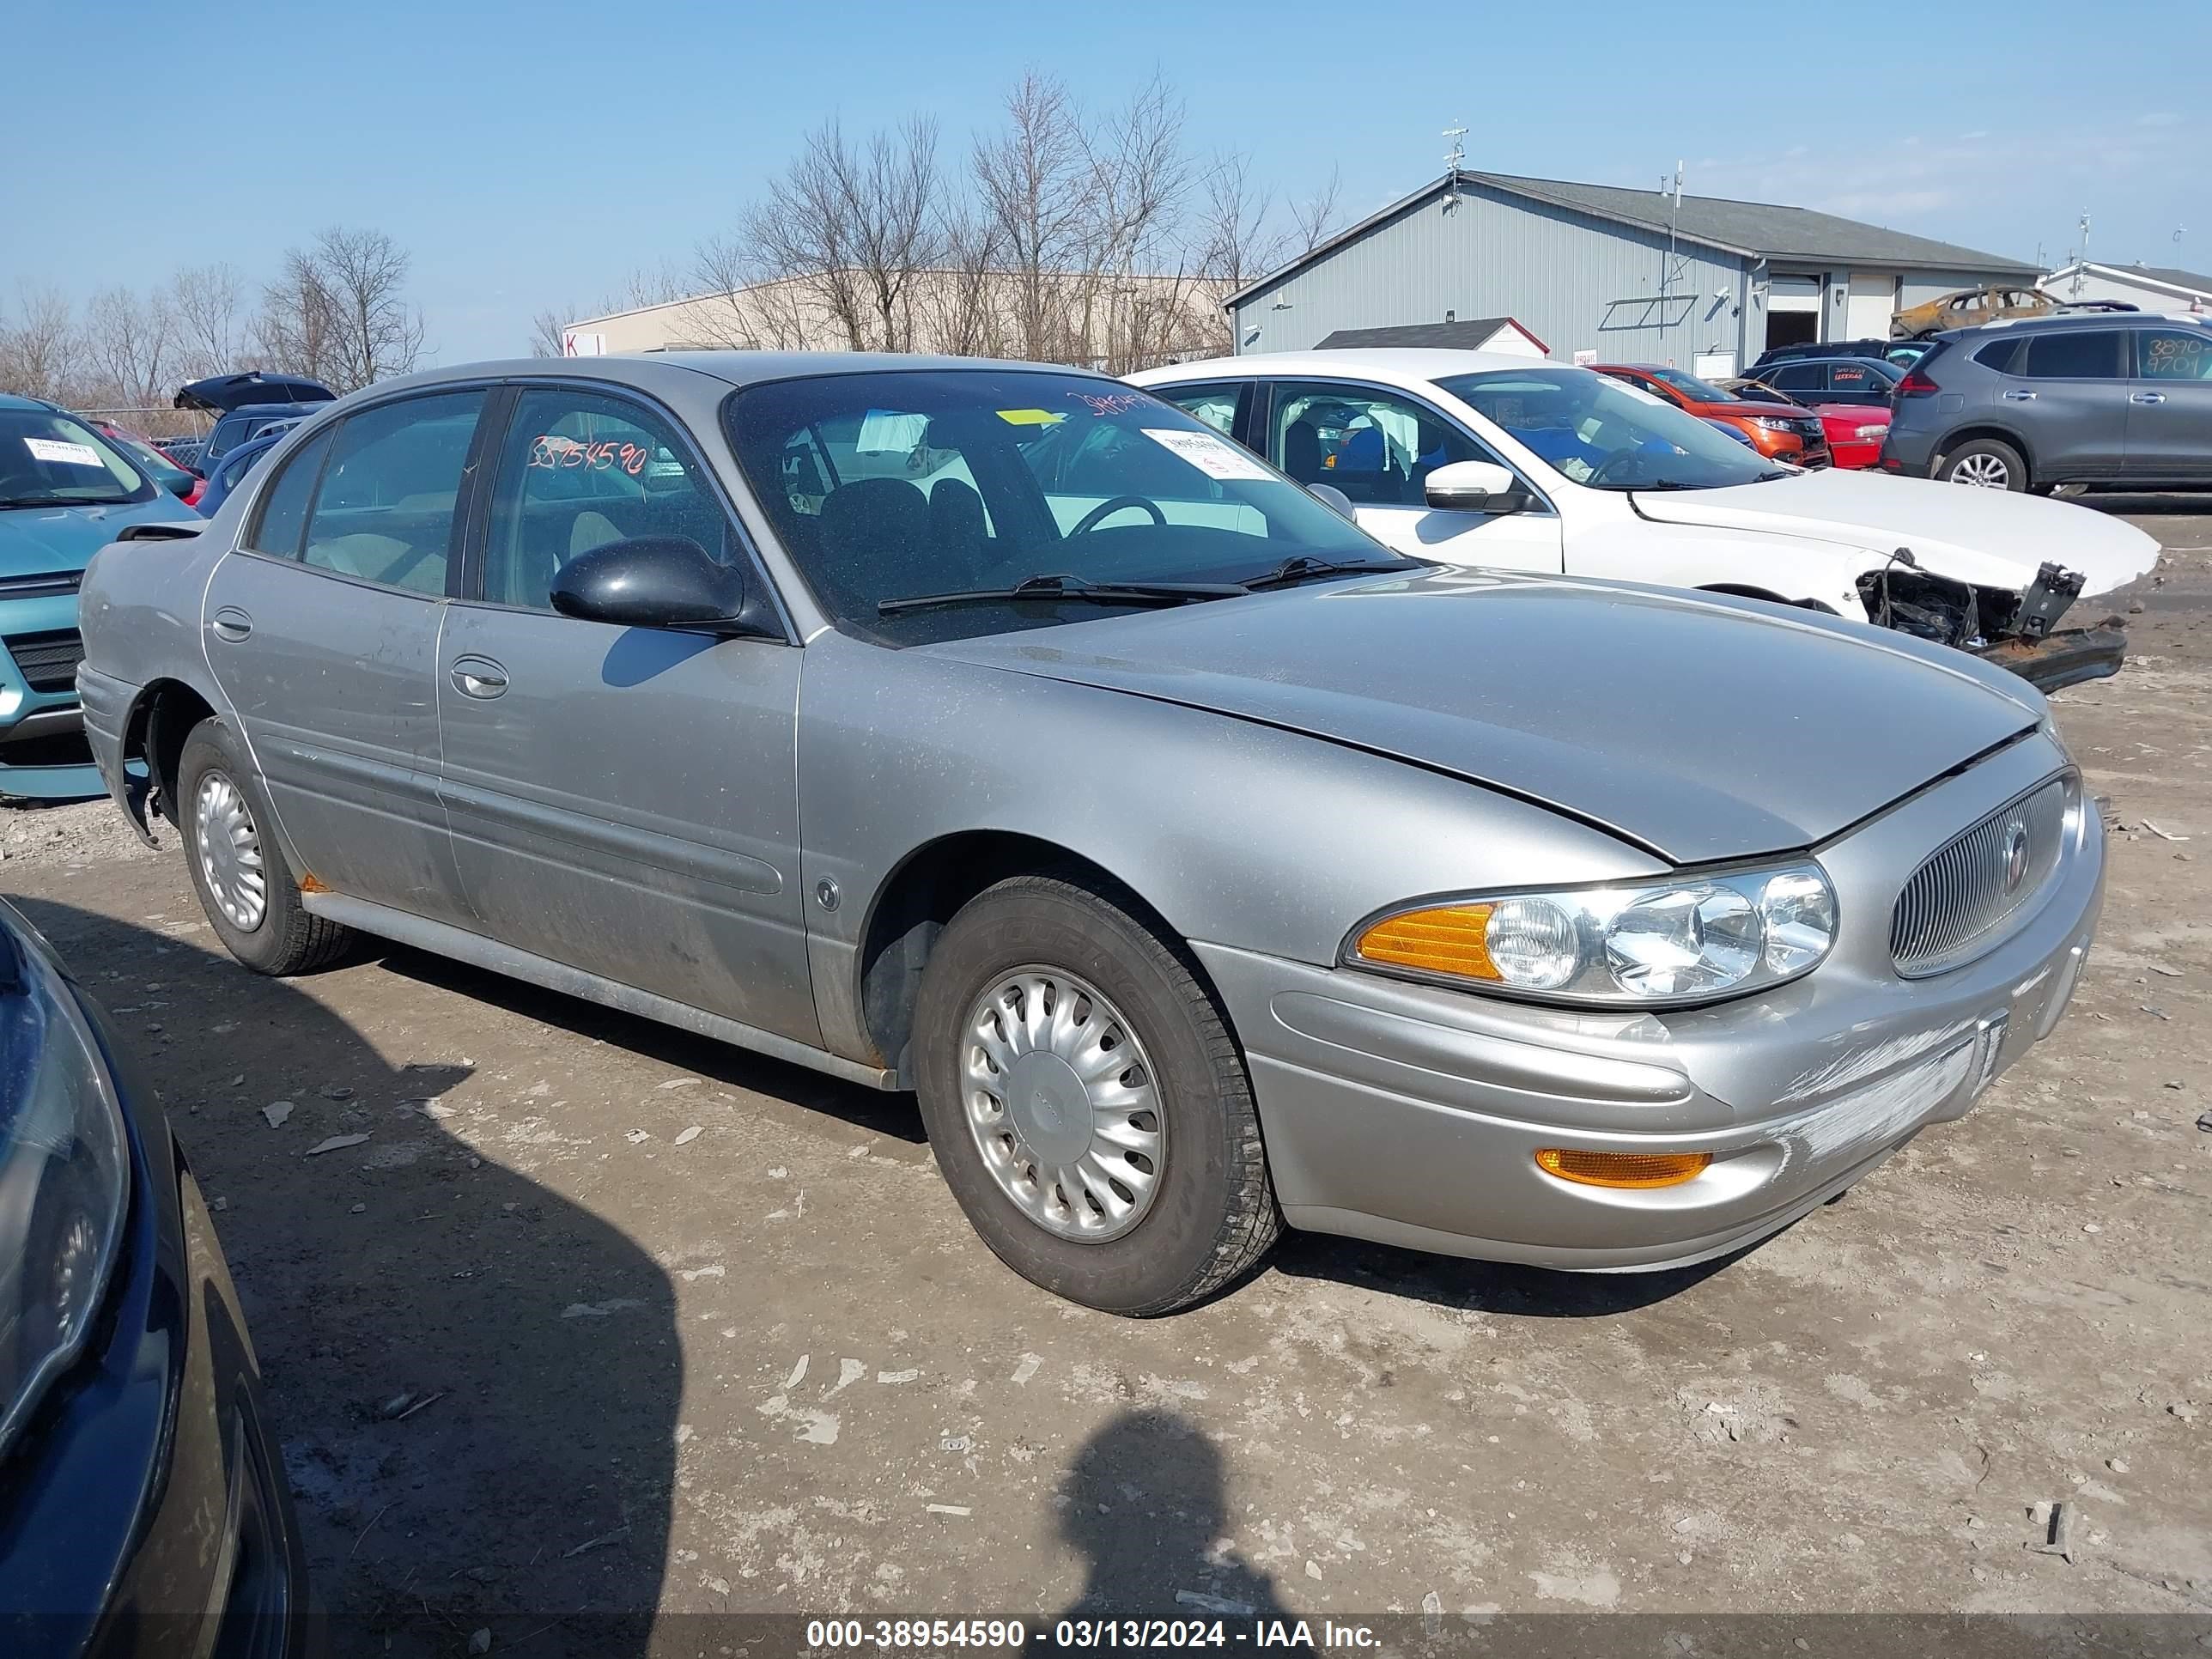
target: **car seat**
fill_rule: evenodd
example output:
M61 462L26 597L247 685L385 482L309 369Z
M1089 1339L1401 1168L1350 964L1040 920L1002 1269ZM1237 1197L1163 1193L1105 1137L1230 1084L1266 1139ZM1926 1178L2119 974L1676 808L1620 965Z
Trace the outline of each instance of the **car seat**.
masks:
M848 607L871 619L878 600L941 589L942 577L930 569L934 546L930 501L917 485L900 478L860 478L841 485L823 499L819 516L824 575L842 594Z

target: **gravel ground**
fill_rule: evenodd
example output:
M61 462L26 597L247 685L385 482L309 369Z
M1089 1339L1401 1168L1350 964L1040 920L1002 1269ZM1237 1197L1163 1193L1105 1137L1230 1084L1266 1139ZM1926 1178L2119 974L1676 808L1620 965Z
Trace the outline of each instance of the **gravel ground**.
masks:
M1644 1610L2212 1613L2212 1261L2207 1248L2212 917L2202 866L2212 854L2212 519L2153 497L2118 503L2170 548L2158 575L2124 598L2137 652L2121 678L2063 695L2061 726L2114 824L2104 932L2068 1019L1962 1121L1930 1131L1837 1204L1729 1263L1661 1276L1575 1279L1294 1237L1255 1282L1185 1317L1134 1324L1066 1306L1013 1279L975 1240L935 1174L912 1105L405 951L289 983L256 979L221 954L173 849L142 848L106 804L0 812L0 888L52 936L143 1054L211 1198L258 1344L318 1583L340 1653L458 1653L477 1630L532 1654L644 1653L650 1613L1020 1614L1194 1611L1179 1591L1305 1617ZM2075 1512L2069 1556L2039 1552L2051 1500ZM368 1140L325 1157L308 1150L341 1133Z

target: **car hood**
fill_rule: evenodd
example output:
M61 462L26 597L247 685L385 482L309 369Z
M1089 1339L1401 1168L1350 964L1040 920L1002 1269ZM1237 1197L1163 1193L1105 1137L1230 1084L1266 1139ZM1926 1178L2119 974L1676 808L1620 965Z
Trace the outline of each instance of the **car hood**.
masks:
M2031 585L2041 563L2052 562L2085 576L2085 595L2106 592L2139 577L2155 564L2160 550L2155 539L2119 520L2069 503L2027 495L1856 471L1829 470L1796 474L1789 478L1707 490L1634 494L1635 510L1649 520L1677 525L1767 532L1862 546L1879 560L1900 546L1911 548L1922 567L1960 580L2017 589Z
M1606 829L1677 864L1747 857L1811 846L2039 722L2041 698L1962 653L1735 601L1624 585L1452 569L1314 586L915 648L935 655L1207 709L1358 747L1537 801Z
M0 509L0 578L81 570L100 547L112 541L124 526L141 523L169 522L198 523L194 512L162 489L153 501L110 505Z

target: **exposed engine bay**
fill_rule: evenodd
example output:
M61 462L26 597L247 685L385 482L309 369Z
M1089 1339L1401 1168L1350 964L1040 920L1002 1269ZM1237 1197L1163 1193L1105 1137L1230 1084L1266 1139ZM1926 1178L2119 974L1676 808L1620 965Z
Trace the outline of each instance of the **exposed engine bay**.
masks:
M2060 629L2056 626L2080 596L2086 578L2051 562L2040 565L2035 581L2024 592L1966 582L1922 568L1909 549L1899 548L1880 569L1863 574L1856 584L1871 623L1975 653L2022 676L2045 691L2117 673L2125 656L2125 634L2114 617L2090 629Z

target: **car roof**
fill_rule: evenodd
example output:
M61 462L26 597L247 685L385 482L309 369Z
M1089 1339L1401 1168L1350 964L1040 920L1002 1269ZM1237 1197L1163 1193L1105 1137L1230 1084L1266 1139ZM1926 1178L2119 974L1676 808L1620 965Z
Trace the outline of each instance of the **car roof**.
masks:
M1534 359L1510 354L1441 348L1347 348L1301 352L1249 354L1188 362L1144 371L1128 377L1135 385L1152 386L1194 380L1224 380L1288 375L1333 378L1352 376L1418 389L1444 377L1490 370L1558 369L1571 367L1547 359Z
M714 349L609 354L577 357L536 357L487 361L447 366L376 384L369 390L380 395L396 390L494 380L529 378L597 380L641 389L666 384L674 376L705 376L735 387L786 380L854 374L945 369L1032 370L1104 380L1108 377L1084 368L1000 359L890 353L759 351Z
M32 410L55 412L58 407L43 400L0 391L0 408L16 410Z

